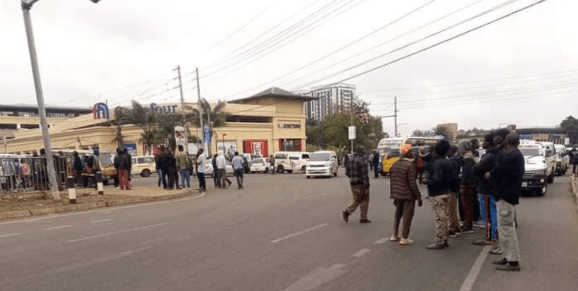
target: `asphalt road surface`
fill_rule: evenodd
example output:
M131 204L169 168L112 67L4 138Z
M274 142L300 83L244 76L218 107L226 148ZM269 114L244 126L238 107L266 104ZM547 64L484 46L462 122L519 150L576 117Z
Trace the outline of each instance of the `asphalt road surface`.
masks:
M521 273L497 272L490 261L500 257L487 254L489 247L473 246L470 241L483 234L480 229L474 234L465 234L450 240L450 248L438 251L425 249L435 236L433 218L428 200L416 211L410 236L417 244L403 247L387 240L391 235L393 208L388 192L389 178L371 179L370 224L358 224L359 210L350 217L349 224L341 220L341 213L351 197L348 181L341 168L338 177L329 179L306 179L303 174L250 174L245 177L245 190L230 189L214 191L211 180L207 181L209 192L184 199L152 204L143 204L0 223L0 290L202 290L292 291L315 290L340 291L371 290L576 290L578 283L578 213L570 194L568 177L557 177L545 197L527 197L522 199L517 214L521 256ZM137 183L156 183L156 177L150 177Z

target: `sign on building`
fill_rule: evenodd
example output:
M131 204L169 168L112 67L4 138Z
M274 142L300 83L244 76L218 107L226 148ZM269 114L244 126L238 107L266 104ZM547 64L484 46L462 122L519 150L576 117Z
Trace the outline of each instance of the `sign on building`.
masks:
M186 149L186 144L187 144L186 140L186 136L185 129L183 126L175 126L174 130L174 134L177 147L180 145L184 148L182 149Z

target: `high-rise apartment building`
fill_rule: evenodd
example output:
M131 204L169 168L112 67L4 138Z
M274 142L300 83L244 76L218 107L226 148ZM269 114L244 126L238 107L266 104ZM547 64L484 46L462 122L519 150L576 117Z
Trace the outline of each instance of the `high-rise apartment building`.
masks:
M311 88L310 92L299 92L298 94L306 96L317 97L319 99L307 102L305 107L307 119L320 120L324 120L328 115L342 113L349 113L350 111L351 105L356 95L356 86L354 85L341 83Z

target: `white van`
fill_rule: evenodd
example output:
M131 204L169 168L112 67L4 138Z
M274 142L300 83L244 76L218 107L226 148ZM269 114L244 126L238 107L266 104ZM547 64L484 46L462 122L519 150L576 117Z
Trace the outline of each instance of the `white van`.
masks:
M556 173L560 175L565 175L569 166L569 158L568 153L565 146L560 144L555 144L554 146L556 150Z
M549 175L548 178L548 183L553 183L554 181L555 172L556 166L556 149L553 142L538 142L544 147L545 153L545 157L546 163L549 169L548 170Z
M300 170L305 174L307 161L310 159L310 152L276 152L274 156L275 158L275 168L279 174L284 172L291 173L294 171Z
M306 177L309 178L313 176L326 176L330 177L332 176L337 176L338 166L337 157L334 151L316 151L311 154L310 159L307 163L306 168Z
M132 165L131 174L134 175L140 175L143 177L149 177L152 173L156 173L156 164L154 156L134 156L136 157L132 157Z

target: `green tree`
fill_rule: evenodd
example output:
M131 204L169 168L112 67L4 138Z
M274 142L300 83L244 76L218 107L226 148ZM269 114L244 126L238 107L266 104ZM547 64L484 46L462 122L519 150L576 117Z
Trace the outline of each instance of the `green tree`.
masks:
M574 130L578 130L578 120L576 119L572 116L568 116L567 118L562 121L560 125L563 130L565 131Z
M450 138L449 132L447 128L442 126L437 126L431 129L433 130L431 130L434 134L435 135L440 135L444 137L444 138L449 140Z

